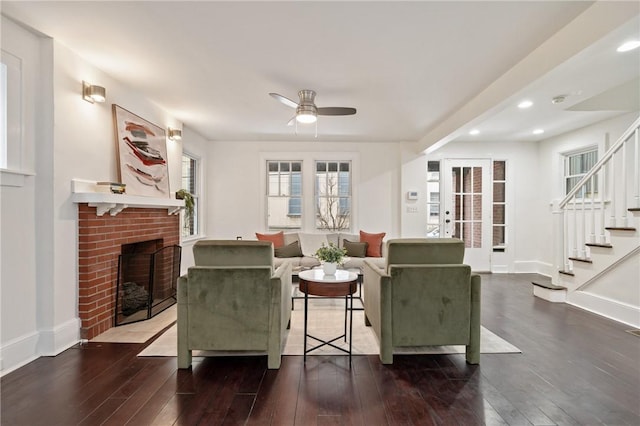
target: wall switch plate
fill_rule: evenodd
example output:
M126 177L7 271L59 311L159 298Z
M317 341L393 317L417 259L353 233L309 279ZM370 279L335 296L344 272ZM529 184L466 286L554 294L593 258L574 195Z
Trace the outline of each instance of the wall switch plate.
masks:
M407 210L406 208L407 213L418 213L418 207L414 206L407 206Z

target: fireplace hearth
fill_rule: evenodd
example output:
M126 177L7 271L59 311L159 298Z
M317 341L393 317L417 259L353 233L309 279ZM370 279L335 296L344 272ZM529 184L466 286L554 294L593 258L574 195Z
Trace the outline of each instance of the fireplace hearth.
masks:
M122 252L118 260L118 280L116 290L116 299L114 317L114 325L117 326L148 319L176 303L176 282L180 271L181 247L176 245L155 249L162 244L162 240L152 240L123 245Z

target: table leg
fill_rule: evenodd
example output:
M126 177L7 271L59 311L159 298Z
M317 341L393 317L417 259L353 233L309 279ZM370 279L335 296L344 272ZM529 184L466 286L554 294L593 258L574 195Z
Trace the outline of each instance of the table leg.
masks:
M304 302L304 352L303 363L307 364L306 363L307 347L307 327L308 305L308 293L305 293Z
M345 296L345 306L344 325L344 336L345 334L344 340L346 343L347 339L347 317L348 305L348 301L349 295Z
M349 368L351 368L352 347L352 343L353 321L353 294L351 294L350 297L351 307L350 311L349 340Z

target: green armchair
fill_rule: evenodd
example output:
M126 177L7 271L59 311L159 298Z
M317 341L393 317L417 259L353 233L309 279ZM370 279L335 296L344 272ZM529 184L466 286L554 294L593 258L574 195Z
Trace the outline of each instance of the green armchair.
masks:
M229 351L266 351L268 358L268 369L280 368L282 346L291 317L291 265L287 261L274 271L273 264L273 248L271 242L224 240L205 240L196 242L193 249L196 266L188 268L188 273L177 280L178 368L189 368L192 364L192 350Z
M372 326L380 345L380 358L383 364L393 364L393 348L435 345L466 345L466 362L478 365L480 357L480 304L481 280L479 275L471 273L470 266L462 264L464 253L464 242L458 239L430 239L394 239L387 242L386 268L381 268L371 261L365 261L363 292L366 326Z

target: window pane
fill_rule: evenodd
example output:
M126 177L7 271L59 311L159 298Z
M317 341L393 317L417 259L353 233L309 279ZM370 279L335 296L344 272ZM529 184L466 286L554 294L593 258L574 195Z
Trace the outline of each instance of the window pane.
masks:
M276 162L268 162L268 171L271 172L278 172L278 163Z
M291 168L292 172L301 172L301 168L302 166L301 162L294 162L291 164Z
M427 164L427 171L430 172L439 172L440 170L440 162L438 161L428 161Z
M493 223L496 224L505 224L505 205L498 204L494 204L493 209Z
M493 164L493 179L496 181L502 181L506 180L505 176L506 172L505 173L506 167L506 162L504 161L494 161Z
M268 189L267 194L267 227L270 229L298 229L301 227L302 205L302 162L298 161L268 161L267 185Z
M505 200L505 183L503 182L494 182L493 187L493 201L496 202L504 202Z
M194 207L192 215L188 215L183 210L182 217L182 225L181 236L186 237L193 236L199 234L199 207L197 173L198 161L194 158L186 154L182 154L182 173L181 180L182 188L192 194L194 203Z
M504 246L505 244L505 227L503 226L499 226L495 225L497 226L493 226L493 246Z
M289 172L290 167L288 162L281 162L280 165L280 171L283 172Z
M318 229L341 230L350 229L351 207L351 162L324 162L320 161L316 163L315 189L316 211L316 226Z

